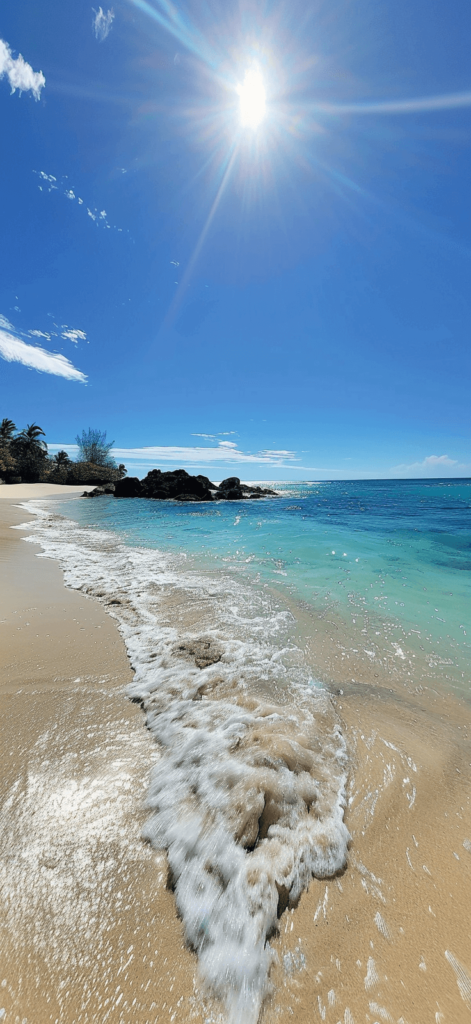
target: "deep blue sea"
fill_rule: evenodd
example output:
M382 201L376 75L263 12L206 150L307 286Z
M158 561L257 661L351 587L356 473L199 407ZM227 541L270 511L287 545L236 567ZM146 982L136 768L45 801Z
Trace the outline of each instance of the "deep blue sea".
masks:
M471 480L417 480L271 483L279 497L252 501L191 504L110 497L62 502L57 510L84 526L116 532L127 545L184 553L200 568L233 572L253 583L274 588L296 602L318 610L327 606L352 627L360 611L379 632L387 627L390 637L408 639L429 658L435 677L441 673L452 683L467 691L471 676Z

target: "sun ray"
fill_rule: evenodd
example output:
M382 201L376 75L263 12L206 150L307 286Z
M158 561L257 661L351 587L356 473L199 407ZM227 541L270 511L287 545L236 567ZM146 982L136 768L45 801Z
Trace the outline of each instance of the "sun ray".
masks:
M447 94L411 99L336 104L326 103L314 103L303 106L312 113L333 115L354 114L362 115L371 114L392 114L424 112L471 107L471 91Z
M232 152L229 153L221 181L205 222L187 266L178 291L172 302L162 325L162 327L168 327L173 320L182 301L190 279L214 218L222 197L227 186L237 155L239 147L237 140L232 147Z

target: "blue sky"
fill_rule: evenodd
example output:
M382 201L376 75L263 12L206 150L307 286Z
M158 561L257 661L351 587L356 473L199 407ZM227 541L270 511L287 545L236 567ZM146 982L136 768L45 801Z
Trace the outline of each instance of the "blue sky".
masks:
M50 442L68 446L85 426L105 428L130 470L184 466L217 478L234 473L248 479L471 475L469 412L471 205L469 200L471 115L470 10L468 0L375 0L273 3L119 0L103 7L76 0L5 0L0 17L0 82L2 235L0 289L1 413L19 424L39 421ZM266 114L256 128L241 122L239 88L249 70L266 90Z

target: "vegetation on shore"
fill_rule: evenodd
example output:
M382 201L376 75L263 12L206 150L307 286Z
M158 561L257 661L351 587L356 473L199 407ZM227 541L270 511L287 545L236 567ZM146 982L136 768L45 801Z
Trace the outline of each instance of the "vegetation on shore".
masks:
M53 456L49 455L44 430L36 423L29 424L20 431L11 419L5 418L0 422L0 478L7 484L26 482L46 482L58 484L104 484L120 480L127 474L124 464L118 465L109 453L114 443L106 441L106 432L91 428L76 437L76 442L79 450L77 459L72 461L66 451L59 451Z

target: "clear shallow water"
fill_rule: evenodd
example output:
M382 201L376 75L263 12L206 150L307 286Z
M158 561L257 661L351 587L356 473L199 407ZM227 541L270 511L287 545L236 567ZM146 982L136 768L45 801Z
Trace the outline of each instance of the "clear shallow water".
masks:
M40 542L46 555L60 561L67 585L101 601L118 622L135 674L127 695L139 701L146 714L146 725L158 743L158 754L150 775L147 803L151 813L143 833L158 850L166 849L177 905L188 943L198 955L201 978L224 1003L226 1024L256 1024L269 987L268 978L274 956L269 941L286 906L294 905L313 877L331 877L346 865L349 835L343 819L349 757L336 712L327 690L315 685L301 651L289 638L292 616L276 595L228 572L208 572L183 554L121 542L121 530L85 529L69 518L55 515L50 502L37 501L26 506L37 518L26 526L29 541Z
M350 616L363 610L385 625L396 624L428 649L438 651L448 677L466 684L470 680L471 630L471 480L441 481L378 481L274 483L281 496L275 499L191 505L155 501L102 499L59 504L58 511L84 525L116 532L125 544L187 554L199 568L225 569L258 583L283 588L291 597L319 608L325 603Z

